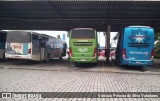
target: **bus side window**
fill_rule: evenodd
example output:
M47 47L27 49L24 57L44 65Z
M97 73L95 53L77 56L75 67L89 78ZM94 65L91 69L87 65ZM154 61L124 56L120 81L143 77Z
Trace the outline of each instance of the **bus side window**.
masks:
M63 45L60 41L59 46L60 44L60 48L63 48Z
M61 41L57 40L57 48L60 48L60 42Z
M51 48L54 49L55 47L54 40L55 42L54 38L51 38L50 41Z
M36 35L32 34L32 44L37 47L39 47L39 40L38 35Z
M58 39L57 42L57 48L60 48L60 44Z
M42 47L46 47L48 40L47 38L43 37L41 37L40 40L40 46Z
M58 48L58 40L56 40L56 48Z
M63 43L60 43L61 48L63 48Z
M54 42L54 48L57 48L57 39L55 39Z
M46 43L49 48L53 49L53 43L52 39L49 38L47 42Z

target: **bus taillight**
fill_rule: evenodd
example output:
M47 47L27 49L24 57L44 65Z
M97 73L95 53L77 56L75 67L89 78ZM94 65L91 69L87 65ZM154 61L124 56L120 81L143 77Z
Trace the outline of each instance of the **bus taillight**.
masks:
M152 49L152 54L151 52L150 60L152 60L154 56L154 49Z
M93 57L96 57L97 55L97 48L94 48L94 52Z
M127 59L125 58L127 58L126 53L126 49L123 49L122 52L123 58Z
M31 49L28 49L28 54L31 54Z
M69 53L70 57L73 57L73 55L71 47L69 49Z

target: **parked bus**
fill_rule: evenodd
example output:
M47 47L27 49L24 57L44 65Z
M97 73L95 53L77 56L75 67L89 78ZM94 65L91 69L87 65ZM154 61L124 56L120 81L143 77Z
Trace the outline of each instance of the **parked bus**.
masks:
M124 28L123 32L119 35L119 37L116 52L116 60L119 65L125 65L142 66L148 66L153 64L154 48L154 32L153 28L145 26L131 26Z
M7 32L3 31L0 31L0 59L4 59L5 57L5 48L6 38Z
M70 31L69 38L70 36L69 45L69 56L70 62L74 62L75 64L80 63L97 63L98 61L98 46L97 35L96 30L95 30L91 28L75 28Z
M64 53L63 45L65 43L61 41L63 40L57 39L57 38L46 35L33 32L19 31L10 31L7 33L6 50L5 54L6 58L21 59L33 60L38 61L44 61L49 62L49 60L55 58L59 58L61 59Z

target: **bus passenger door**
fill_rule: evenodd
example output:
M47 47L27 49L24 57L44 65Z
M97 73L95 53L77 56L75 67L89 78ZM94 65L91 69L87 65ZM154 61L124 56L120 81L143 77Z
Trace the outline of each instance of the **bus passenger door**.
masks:
M37 35L32 34L32 58L35 60L40 60L40 47L39 40L39 36Z
M40 58L41 60L45 60L46 56L47 58L47 52L48 54L47 49L46 42L47 42L46 38L42 37L41 39L40 37Z
M46 44L45 46L45 40L42 38L40 38L40 54L41 60L45 60L45 48Z

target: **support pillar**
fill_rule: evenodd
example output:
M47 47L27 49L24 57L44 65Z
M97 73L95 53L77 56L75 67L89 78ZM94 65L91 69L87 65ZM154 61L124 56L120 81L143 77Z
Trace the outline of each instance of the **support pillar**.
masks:
M106 38L107 43L106 46L107 46L105 50L106 60L106 62L109 62L110 49L110 37L111 25L108 25L107 33Z

